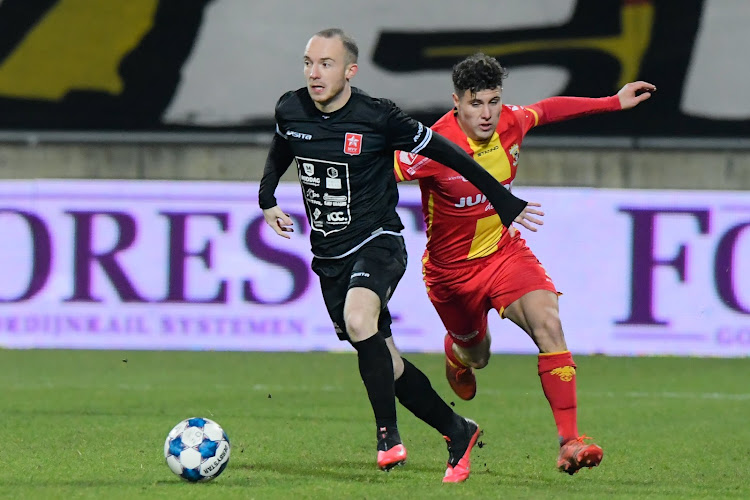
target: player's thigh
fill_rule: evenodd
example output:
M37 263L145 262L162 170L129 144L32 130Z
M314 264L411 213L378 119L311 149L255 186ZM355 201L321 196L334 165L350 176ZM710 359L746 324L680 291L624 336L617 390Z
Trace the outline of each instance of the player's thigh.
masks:
M529 249L525 245L507 259L506 273L500 273L499 278L504 285L497 287L499 293L493 297L493 306L504 312L502 314L523 329L533 340L541 352L555 352L567 349L560 321L558 307L558 293L551 278L547 274L545 269Z
M474 284L472 280L458 284L449 280L442 282L431 282L428 291L428 295L445 328L459 345L476 339L478 335L484 336L487 329L487 315L490 306L486 291Z
M542 265L533 253L525 244L524 240L520 238L515 238L502 250L504 254L503 259L498 261L494 268L488 270L488 281L491 287L491 306L499 312L502 317L508 317L525 329L523 315L519 304L521 299L531 292L542 290L549 292L556 296L557 291L553 282Z
M558 298L557 293L547 290L535 290L525 294L506 309L506 316L527 332L541 352L557 352L567 350L559 315Z
M350 287L347 293L344 308L344 320L346 325L346 329L352 341L357 342L365 340L378 332L378 324L381 308L381 300L375 292L367 288L361 287Z
M349 288L361 287L372 291L379 297L381 309L385 308L403 275L406 269L407 261L407 256L403 238L395 235L382 235L373 239L357 252L350 275Z
M391 326L392 319L387 304L404 274L407 263L407 257L403 238L391 235L381 235L370 242L358 252L354 261L348 285L350 289L363 288L373 292L379 299L380 314L377 318L377 328L383 337L387 338L391 336Z
M559 323L558 299L558 295L554 292L542 289L536 289L526 293L507 307L505 311L505 316L509 319L528 332L536 329L547 328L550 323Z
M314 272L318 275L324 303L334 326L335 331L340 340L345 341L350 340L346 330L344 318L344 308L349 286L349 269L351 265L344 260L331 260L313 259L312 268Z

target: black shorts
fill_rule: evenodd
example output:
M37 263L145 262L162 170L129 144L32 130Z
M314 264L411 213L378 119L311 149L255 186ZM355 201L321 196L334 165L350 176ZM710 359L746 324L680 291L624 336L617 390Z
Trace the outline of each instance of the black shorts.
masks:
M387 307L388 302L405 271L407 263L407 254L402 236L385 234L377 237L367 243L353 254L340 259L323 259L313 258L312 270L318 275L325 304L339 339L343 341L351 340L345 330L344 313L344 305L347 293L350 288L361 287L366 288L377 294L381 302L381 312L378 322L378 331L386 338L391 336L391 317Z

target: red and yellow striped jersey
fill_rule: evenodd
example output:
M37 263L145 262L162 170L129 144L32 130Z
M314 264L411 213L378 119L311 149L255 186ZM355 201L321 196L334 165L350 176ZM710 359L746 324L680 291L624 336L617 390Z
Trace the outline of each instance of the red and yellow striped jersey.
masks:
M495 210L478 189L453 170L428 158L404 152L395 152L394 172L398 181L418 179L422 195L422 207L426 225L428 241L424 256L438 266L450 266L490 255L499 249L507 235ZM619 110L620 105L618 96L602 98L553 97L529 106L503 105L497 129L488 143L476 144L461 130L454 110L445 114L430 128L461 147L500 182L510 189L516 174L523 137L535 126L594 113Z

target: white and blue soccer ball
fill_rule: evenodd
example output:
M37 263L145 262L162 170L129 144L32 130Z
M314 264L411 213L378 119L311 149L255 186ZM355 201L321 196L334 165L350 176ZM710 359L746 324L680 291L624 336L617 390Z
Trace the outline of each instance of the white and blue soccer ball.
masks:
M227 435L219 424L207 418L194 417L181 421L168 434L164 447L164 455L169 468L176 474L187 481L192 482L206 481L216 478L225 470L230 458L230 443Z

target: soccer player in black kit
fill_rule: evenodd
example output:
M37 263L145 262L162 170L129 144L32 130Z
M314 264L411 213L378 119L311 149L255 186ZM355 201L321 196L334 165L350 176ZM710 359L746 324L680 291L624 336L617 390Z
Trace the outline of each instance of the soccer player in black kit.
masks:
M408 410L441 433L447 441L449 457L443 482L463 482L470 474L470 453L482 431L476 423L455 413L433 389L426 375L399 354L390 332L391 317L386 305L406 268L407 258L396 208L399 195L392 171L394 149L424 155L451 167L486 194L507 228L525 209L526 203L510 194L494 178L456 146L402 112L393 102L368 96L348 83L357 71L358 47L341 29L329 29L316 33L307 43L303 61L307 87L285 93L276 104L277 131L271 144L259 190L259 203L267 223L282 237L289 238L293 222L277 204L274 193L282 174L295 161L311 230L312 270L319 276L324 300L339 339L350 342L357 352L360 374L372 406L377 428L377 464L383 471L405 462L407 453L398 433L395 398Z

